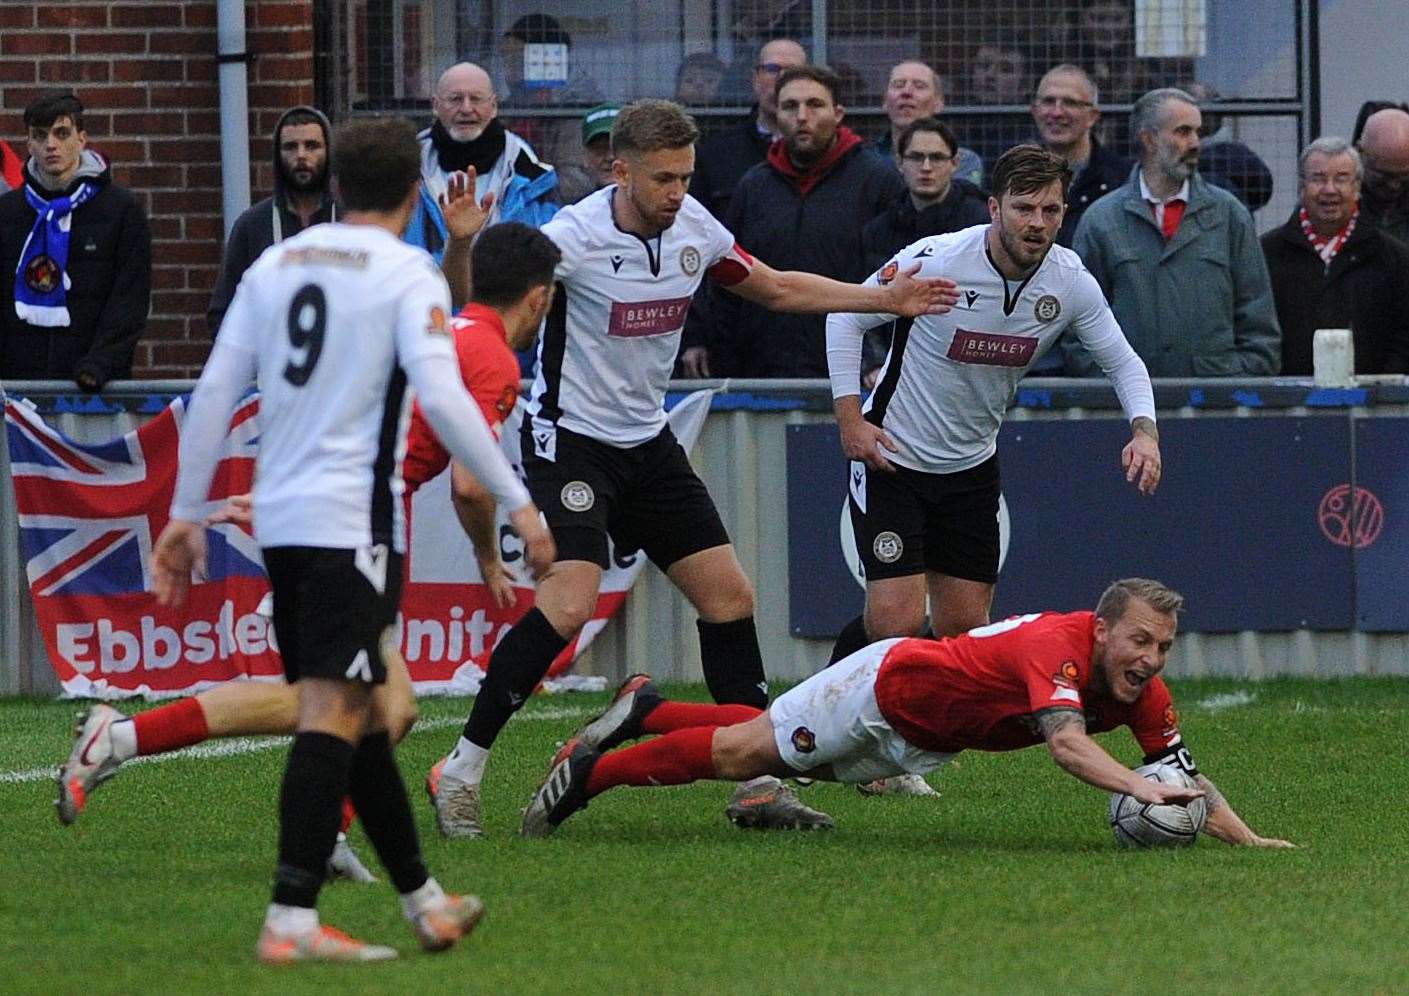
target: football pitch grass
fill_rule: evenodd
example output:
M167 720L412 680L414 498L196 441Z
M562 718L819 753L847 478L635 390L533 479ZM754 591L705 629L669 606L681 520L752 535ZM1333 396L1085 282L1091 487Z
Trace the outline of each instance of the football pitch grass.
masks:
M811 834L740 831L722 815L730 789L722 783L608 792L543 841L517 838L518 817L557 743L606 703L607 695L539 696L507 727L490 763L485 799L487 840L448 842L439 837L420 787L426 767L454 741L467 700L423 700L421 724L398 750L431 869L448 888L481 894L489 911L478 932L448 955L419 953L388 885L332 884L323 892L322 919L364 939L397 946L399 961L363 966L260 967L252 955L273 869L277 788L286 750L280 742L233 742L214 755L131 765L97 792L77 825L62 829L54 816L52 770L68 753L74 703L0 701L0 989L7 993L464 992L702 993L1409 992L1409 760L1409 683L1389 678L1334 681L1172 681L1186 739L1197 761L1257 831L1297 842L1295 852L1232 848L1206 837L1186 851L1118 851L1105 820L1107 796L1059 772L1041 747L1004 755L968 753L932 778L941 799L863 798L852 787L818 784L798 790L804 801L835 816L838 830ZM1124 763L1140 763L1132 737L1123 729L1100 739ZM354 828L356 850L372 865L371 847ZM703 699L703 688L668 688L676 696Z

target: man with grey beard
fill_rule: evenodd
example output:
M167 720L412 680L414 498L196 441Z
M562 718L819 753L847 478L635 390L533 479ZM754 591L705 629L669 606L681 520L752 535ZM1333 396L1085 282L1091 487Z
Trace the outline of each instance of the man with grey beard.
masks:
M1101 287L1128 340L1154 377L1265 376L1279 372L1281 337L1268 272L1249 211L1232 195L1198 176L1201 115L1194 98L1180 89L1162 88L1145 93L1135 104L1130 125L1139 145L1139 161L1125 184L1099 200L1084 213L1072 245ZM1084 376L1094 375L1098 366L1079 341L1063 342L1067 371Z

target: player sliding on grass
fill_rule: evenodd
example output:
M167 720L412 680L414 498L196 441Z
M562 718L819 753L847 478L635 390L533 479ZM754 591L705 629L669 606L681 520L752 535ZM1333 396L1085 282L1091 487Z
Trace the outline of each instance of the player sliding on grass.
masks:
M768 774L858 783L881 777L932 772L964 749L1006 751L1046 742L1056 764L1085 783L1152 803L1186 803L1202 795L1210 808L1205 830L1226 843L1290 848L1288 841L1260 837L1247 826L1208 778L1199 773L1182 739L1168 689L1159 677L1174 638L1183 597L1155 581L1125 578L1106 589L1094 612L1022 615L947 640L891 639L875 643L822 671L776 699L767 710L663 701L645 675L629 678L608 710L579 731L560 751L525 812L521 832L530 838L547 835L595 796L616 786L680 785L700 779L742 780ZM1129 725L1147 761L1176 764L1195 778L1197 790L1147 781L1119 763L1087 734ZM731 817L740 825L774 825L763 806L732 808ZM651 733L661 737L614 752L618 744Z
M133 757L163 754L214 738L295 733L298 697L296 687L284 683L232 682L129 718L107 705L97 705L80 717L75 746L59 777L59 820L68 825L77 819L94 789ZM493 227L476 243L474 299L450 325L462 379L495 434L512 410L518 395L519 371L513 352L531 342L553 296L552 275L559 253L550 240L526 225L509 223ZM500 558L493 498L461 464L452 465L452 502L457 515L473 545L482 577L500 608L514 603L513 578ZM407 491L407 508L414 490L443 471L450 459L417 407L413 412L402 473ZM382 648L387 665L387 727L393 745L410 731L417 715L413 687L404 662L393 647ZM452 191L446 216L455 224L453 245L471 238L483 224L486 205L474 206L459 187ZM329 873L359 881L374 880L344 840L353 811L345 807L341 836L329 863ZM251 523L248 496L238 496L207 522Z

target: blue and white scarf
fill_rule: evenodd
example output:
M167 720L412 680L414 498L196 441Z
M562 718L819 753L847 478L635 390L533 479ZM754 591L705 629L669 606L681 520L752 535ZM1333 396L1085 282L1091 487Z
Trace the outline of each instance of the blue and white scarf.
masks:
M47 327L65 327L70 325L70 316L66 303L66 293L71 285L67 270L72 212L102 189L96 184L84 181L72 193L46 201L27 184L23 187L27 201L38 214L24 246L15 275L15 309L17 317L33 325Z

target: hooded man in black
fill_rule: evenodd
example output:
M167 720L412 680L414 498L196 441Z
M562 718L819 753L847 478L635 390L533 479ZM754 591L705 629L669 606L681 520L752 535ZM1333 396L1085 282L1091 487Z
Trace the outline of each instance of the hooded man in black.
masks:
M24 167L22 187L0 195L0 379L73 379L84 391L96 391L111 379L130 377L135 346L142 335L150 306L151 236L147 219L134 195L113 183L107 159L87 147L82 104L70 90L45 92L24 110L30 156Z
M331 130L328 120L320 111L308 106L297 106L285 112L276 124L273 135L274 193L243 211L232 228L219 275L213 289L207 315L208 329L215 335L244 272L267 248L315 224L337 220L338 209L329 189L329 163L331 156Z

